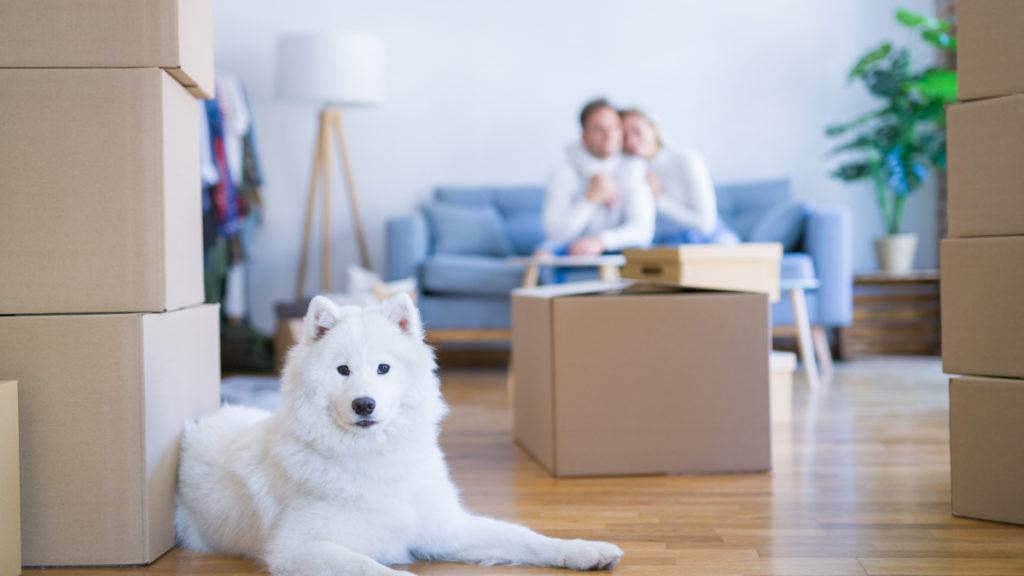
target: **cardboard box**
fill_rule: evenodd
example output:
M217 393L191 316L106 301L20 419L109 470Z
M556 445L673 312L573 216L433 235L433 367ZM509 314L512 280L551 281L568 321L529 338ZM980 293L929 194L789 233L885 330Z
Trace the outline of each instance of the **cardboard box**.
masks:
M0 17L0 68L163 68L197 98L212 98L215 93L211 0L31 0L4 3Z
M957 26L958 46L957 50L958 92L960 100L969 100L1007 95L1024 92L1024 35L1020 34L1024 26L1024 4L1018 0L960 0L957 5Z
M1024 442L1024 380L1017 380L974 377L960 377L950 379L949 405L952 508L953 515L1019 524L1024 524L1024 459L1020 457Z
M666 283L695 288L768 293L773 302L779 299L780 263L783 251L780 243L748 243L734 246L706 245L685 245L674 247L623 250L626 261L621 273L622 277L650 282Z
M0 70L0 208L0 314L127 312L157 312L198 304L204 300L203 283L201 186L199 172L198 102L162 70L152 68L92 70Z
M16 381L0 381L0 576L16 576L21 574L21 555L20 490L18 388Z
M943 368L946 373L1016 378L1024 378L1024 249L1024 236L1010 237L955 239L942 239L940 260L941 270L940 292Z
M947 208L949 237L964 237L1024 235L1024 163L1020 162L1024 155L1024 95L1006 97L954 105L948 107L948 146L949 182ZM1020 67L1024 71L1024 60Z
M770 401L771 423L776 424L783 424L792 421L793 374L796 369L796 353L780 351L772 351L770 357Z
M646 474L693 474L765 471L771 464L768 367L770 342L768 297L762 294L695 292L676 287L590 282L514 290L512 298L512 369L515 378L514 419L516 440L555 476Z
M20 381L23 563L28 566L124 565L150 563L175 545L174 498L179 440L186 420L214 412L219 407L219 307L203 305L167 313L145 314L0 316L0 376Z

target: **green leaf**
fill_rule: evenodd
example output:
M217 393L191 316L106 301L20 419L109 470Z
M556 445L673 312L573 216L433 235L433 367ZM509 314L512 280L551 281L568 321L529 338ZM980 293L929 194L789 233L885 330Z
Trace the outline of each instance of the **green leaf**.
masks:
M950 51L957 51L957 38L947 32L935 30L927 30L922 33L922 38L926 41L935 46Z
M897 9L895 16L898 22L912 29L919 28L938 31L947 32L953 27L950 22L937 18L925 16L902 9Z
M871 93L884 98L891 98L897 95L900 91L900 78L890 70L876 69L865 75L864 79L868 89Z
M842 165L832 172L830 176L847 182L859 180L871 177L871 173L870 166L864 162L855 162Z
M850 72L848 76L848 81L860 76L871 66L881 60L888 56L892 49L891 43L885 43L861 57L861 58Z
M825 132L826 136L833 137L841 135L852 129L863 125L873 119L880 117L889 112L888 107L865 114L850 123L842 124L837 124L826 127Z
M860 136L851 141L833 148L830 152L833 154L837 154L842 152L856 150L872 150L877 149L877 146L873 139L867 136Z
M908 83L908 87L918 92L925 97L937 99L945 103L949 103L957 100L957 88L958 80L956 71L940 69L933 69L924 73L918 80Z

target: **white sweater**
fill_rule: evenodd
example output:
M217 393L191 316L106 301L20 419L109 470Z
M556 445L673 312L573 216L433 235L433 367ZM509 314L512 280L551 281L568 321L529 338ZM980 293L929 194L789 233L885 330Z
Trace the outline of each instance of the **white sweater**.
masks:
M716 196L710 174L704 160L697 152L686 149L678 151L663 148L650 160L651 166L661 182L662 192L656 201L658 211L683 227L699 230L702 234L711 234L715 229L718 221Z
M646 162L619 155L601 159L592 156L580 143L568 146L566 160L555 169L548 182L543 213L544 232L548 242L567 244L581 237L598 235L607 251L615 251L631 247L645 247L651 244L654 232L655 210L652 194L646 179ZM610 206L596 205L585 199L591 177L598 174L615 175L620 198Z

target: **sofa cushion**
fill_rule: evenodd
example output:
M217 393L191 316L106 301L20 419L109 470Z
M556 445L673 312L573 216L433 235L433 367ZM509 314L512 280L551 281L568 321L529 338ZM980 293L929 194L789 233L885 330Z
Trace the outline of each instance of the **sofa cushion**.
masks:
M782 244L784 252L792 252L798 249L802 237L809 208L806 202L792 201L775 207L762 217L754 227L749 236L748 241L753 242L776 242Z
M544 241L544 234L542 222L538 215L511 215L505 221L506 230L514 255L530 255Z
M489 205L473 206L435 202L424 204L423 209L430 224L431 238L435 254L457 254L502 257L508 256L513 250L505 233L505 227L496 209Z
M525 264L510 263L505 260L489 257L441 254L428 258L424 264L421 273L421 284L424 291L436 293L474 295L493 295L508 296L510 290L521 286L525 270Z
M805 279L816 279L816 273L813 259L807 254L798 252L784 253L780 266L780 280Z

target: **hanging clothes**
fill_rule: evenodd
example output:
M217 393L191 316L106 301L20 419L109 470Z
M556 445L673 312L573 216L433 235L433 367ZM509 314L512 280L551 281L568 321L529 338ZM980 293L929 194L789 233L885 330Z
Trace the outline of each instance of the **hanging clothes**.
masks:
M260 190L263 180L256 146L250 105L244 86L237 77L217 75L215 99L205 101L200 120L200 157L203 188L203 213L207 301L223 303L222 309L227 317L238 320L248 315L245 265L250 256L250 247L261 220L262 202Z

